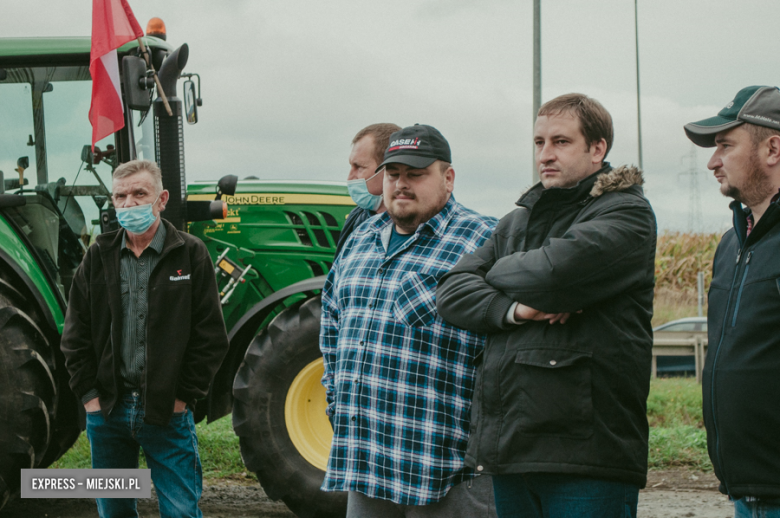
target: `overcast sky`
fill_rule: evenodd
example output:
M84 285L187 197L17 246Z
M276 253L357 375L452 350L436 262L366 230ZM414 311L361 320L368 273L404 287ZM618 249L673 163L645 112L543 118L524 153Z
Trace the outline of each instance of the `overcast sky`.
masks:
M375 2L344 0L323 2L292 0L276 1L128 0L143 28L153 15L165 20L171 44L189 43L190 57L186 70L202 74L204 102L199 123L184 130L188 180L215 179L225 174L254 175L264 179L345 179L351 139L359 129L374 122L394 122L402 126L425 122L438 128L450 142L456 174L455 196L461 203L495 217L507 213L532 180L532 0L419 0L415 2ZM655 209L661 229L688 230L692 196L690 170L696 170L704 230L719 231L729 226L728 200L722 197L706 164L712 150L698 148L693 164L686 158L693 150L682 129L685 123L714 115L744 86L756 84L778 85L776 27L780 12L778 0L639 0L639 29L643 146L646 192ZM615 123L616 141L608 159L614 164L638 164L633 0L542 0L542 100L576 90L598 99L611 112ZM90 0L29 0L4 5L2 36L90 35Z

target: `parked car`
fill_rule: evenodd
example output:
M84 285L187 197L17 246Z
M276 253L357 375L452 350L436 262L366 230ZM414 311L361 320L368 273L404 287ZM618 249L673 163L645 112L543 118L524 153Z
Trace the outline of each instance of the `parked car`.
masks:
M695 359L693 355L688 356L657 356L657 372L659 376L695 376ZM677 333L681 332L702 333L707 333L707 319L705 315L701 317L691 317L675 320L664 324L654 328L654 337L661 337L665 333Z

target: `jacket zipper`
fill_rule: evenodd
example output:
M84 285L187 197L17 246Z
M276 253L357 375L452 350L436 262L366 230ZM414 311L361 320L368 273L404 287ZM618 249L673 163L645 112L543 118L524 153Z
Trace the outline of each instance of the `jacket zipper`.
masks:
M731 327L735 327L742 293L744 286L749 270L749 263L753 252L752 251L748 253L745 262L746 266L739 289L734 311Z
M715 352L715 356L713 362L711 377L711 408L715 434L715 446L718 459L723 477L723 483L728 492L728 486L726 480L725 471L720 448L718 426L715 402L715 376L717 363L721 346L725 335L726 323L730 305L731 298L735 286L739 271L739 266L742 250L739 249L736 259L736 266L734 275L729 293L727 305L724 316L724 320L721 331L721 335Z
M148 331L149 319L147 316L147 322L144 349L145 363L144 361L143 379L142 402L144 414L144 419L146 418L148 383L148 373L149 369L148 352ZM185 245L183 242L173 245L168 251L164 248L154 268L150 271L147 286L147 308L149 308L149 301L153 290L152 283L152 277L155 271L166 257L171 251ZM174 409L175 407L175 399L174 401Z

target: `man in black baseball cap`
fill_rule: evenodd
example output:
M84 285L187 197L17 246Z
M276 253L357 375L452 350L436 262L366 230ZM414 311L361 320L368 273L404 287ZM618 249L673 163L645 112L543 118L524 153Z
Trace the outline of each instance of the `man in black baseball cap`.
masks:
M377 169L380 169L390 163L400 163L416 168L424 168L439 160L448 163L452 163L450 147L447 141L436 128L426 125L416 124L391 134L390 143L385 153L384 160Z
M735 199L731 204L734 227L723 236L716 252L709 298L708 324L709 344L703 378L703 411L710 456L723 493L727 494L735 501L735 516L755 516L780 517L780 446L776 438L780 425L780 386L777 382L777 373L780 368L780 336L778 332L780 260L780 130L780 89L768 86L752 86L740 90L732 101L714 117L685 125L686 134L698 146L716 148L708 164L719 182L722 194Z
M379 173L384 167L383 194L386 211L368 219L353 231L330 270L322 292L320 345L323 355L323 381L334 435L322 490L348 492L346 518L410 516L421 518L495 518L492 480L465 465L476 361L486 338L480 333L463 330L444 321L435 311L436 284L463 255L474 251L489 238L498 220L483 216L459 204L452 195L454 178L449 145L440 132L431 126L415 125L392 134Z
M399 236L407 236L414 233L419 226L441 211L449 199L454 187L455 172L451 165L451 152L448 142L436 128L426 125L415 124L392 134L382 163L378 169L385 168L383 196L388 212L395 224L395 229Z

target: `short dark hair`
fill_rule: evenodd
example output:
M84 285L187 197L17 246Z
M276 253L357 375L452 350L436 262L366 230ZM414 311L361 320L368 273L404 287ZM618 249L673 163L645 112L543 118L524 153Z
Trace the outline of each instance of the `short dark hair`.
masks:
M399 126L392 123L376 123L368 126L359 131L352 140L352 146L365 137L371 135L374 141L374 156L377 164L381 164L384 160L384 154L389 145L390 136L394 133L403 129Z
M754 147L773 136L780 136L780 131L772 128L757 125L749 123L741 125L749 134Z
M571 113L579 119L581 132L585 139L588 148L602 139L606 141L607 147L604 159L612 148L614 133L611 115L598 101L583 94L575 93L570 93L555 98L542 105L538 112L538 116L559 115L565 113Z

